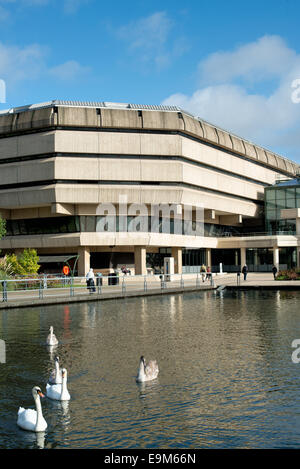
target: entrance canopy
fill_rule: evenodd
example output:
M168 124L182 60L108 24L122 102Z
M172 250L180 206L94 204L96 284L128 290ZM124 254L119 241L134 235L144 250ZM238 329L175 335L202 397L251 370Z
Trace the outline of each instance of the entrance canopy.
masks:
M69 261L69 260L77 257L77 255L52 255L54 256L48 255L50 256L39 256L39 263L43 264L46 263L65 263Z

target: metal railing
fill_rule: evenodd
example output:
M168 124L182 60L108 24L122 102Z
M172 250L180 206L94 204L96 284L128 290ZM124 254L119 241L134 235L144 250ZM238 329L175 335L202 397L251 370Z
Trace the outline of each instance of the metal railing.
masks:
M113 293L125 295L131 292L147 292L153 290L181 290L193 287L201 288L201 285L209 285L214 286L214 279L213 275L205 275L205 278L200 273L192 275L190 274L154 275L119 276L115 274L106 276L96 276L93 282L88 285L85 277L17 278L0 280L0 301L4 302L36 299L69 297L73 297L84 294L93 295L93 294L100 295L107 293Z

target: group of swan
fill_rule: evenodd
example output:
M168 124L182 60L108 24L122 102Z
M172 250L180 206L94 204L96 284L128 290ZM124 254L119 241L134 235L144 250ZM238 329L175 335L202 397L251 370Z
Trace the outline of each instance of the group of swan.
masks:
M44 418L42 412L42 408L40 398L45 397L41 390L38 386L34 386L32 390L32 394L35 402L36 410L32 409L25 409L21 406L18 411L18 417L17 422L18 426L25 430L36 432L41 432L45 431L47 427L47 423ZM67 388L67 370L64 368L60 369L59 364L59 357L55 357L55 368L51 373L46 388L46 394L48 398L61 401L70 401L70 395ZM136 379L137 382L146 382L157 378L159 370L156 360L150 360L147 365L144 356L141 356L138 372ZM57 345L58 341L53 331L52 325L50 328L50 333L47 338L47 345Z
M25 409L22 407L19 408L18 413L17 425L22 429L35 432L41 432L45 431L47 427L47 423L42 414L41 398L45 397L39 386L34 386L32 390L32 394L35 402L36 409ZM59 357L55 357L55 369L50 373L49 381L46 386L46 394L48 398L61 401L70 401L70 395L67 388L67 371L65 368L59 369ZM50 329L50 333L47 338L46 345L57 345L58 341L56 337L53 333L53 328L51 325Z

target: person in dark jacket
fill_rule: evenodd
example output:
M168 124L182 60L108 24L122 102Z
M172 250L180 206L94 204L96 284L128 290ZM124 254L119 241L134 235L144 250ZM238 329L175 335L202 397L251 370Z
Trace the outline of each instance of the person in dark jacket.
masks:
M244 280L246 280L248 271L248 268L246 264L245 264L242 269L242 272L244 276Z
M273 264L272 270L274 278L274 281L276 279L276 275L278 270L276 266L274 265Z

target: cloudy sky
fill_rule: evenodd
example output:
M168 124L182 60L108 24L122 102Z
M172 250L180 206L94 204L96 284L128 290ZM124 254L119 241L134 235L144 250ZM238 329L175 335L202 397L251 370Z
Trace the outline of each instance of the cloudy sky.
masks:
M208 2L204 0L170 1L142 0L105 2L101 0L0 0L0 101L4 101L4 82L6 86L5 102L0 103L0 109L56 99L128 102L143 104L172 104L265 147L300 162L300 35L299 30L300 2L296 0L270 0L248 2L212 0Z

